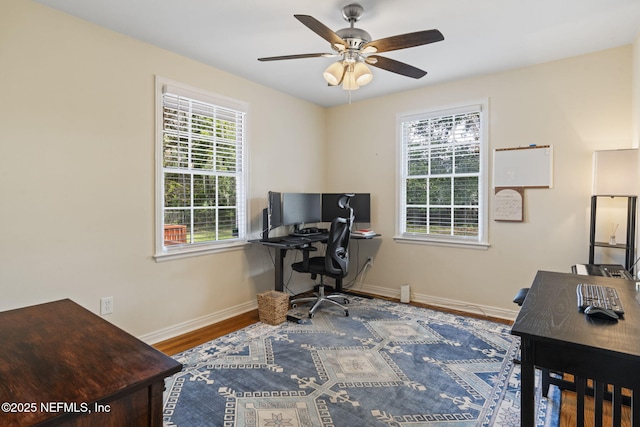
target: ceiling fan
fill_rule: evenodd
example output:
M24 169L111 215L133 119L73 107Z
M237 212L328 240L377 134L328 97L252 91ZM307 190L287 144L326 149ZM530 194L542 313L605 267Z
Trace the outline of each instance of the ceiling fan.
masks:
M314 53L258 58L259 61L270 61L322 57L340 57L339 61L332 64L324 71L323 76L330 86L342 85L345 90L355 90L371 81L373 76L366 64L388 71L412 78L418 79L427 74L425 71L399 61L377 55L374 53L387 52L428 44L444 40L442 33L438 29L427 30L393 36L372 41L368 32L354 26L355 22L359 21L364 10L360 4L350 4L342 8L342 17L351 25L335 32L311 16L307 15L293 15L299 21L324 39L331 43L333 53Z

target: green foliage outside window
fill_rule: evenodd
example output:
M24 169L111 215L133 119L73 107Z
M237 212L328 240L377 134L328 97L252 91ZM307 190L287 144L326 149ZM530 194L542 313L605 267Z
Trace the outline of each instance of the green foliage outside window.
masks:
M215 106L171 95L165 95L163 114L164 130L163 141L164 197L164 225L181 225L186 227L186 241L178 243L196 243L225 240L236 238L238 233L238 175L241 171L242 141L242 130L232 112L221 110ZM224 116L230 116L231 120L226 120Z
M403 122L404 156L406 174L404 178L405 204L405 232L421 234L459 236L478 236L480 156L480 112L472 112Z

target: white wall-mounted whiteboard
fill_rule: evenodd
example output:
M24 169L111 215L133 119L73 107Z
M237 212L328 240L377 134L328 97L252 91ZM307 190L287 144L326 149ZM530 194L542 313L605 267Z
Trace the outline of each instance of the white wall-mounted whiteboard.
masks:
M543 146L534 146L513 148L499 149L494 150L493 169L493 187L551 188L553 185L553 147L548 145Z

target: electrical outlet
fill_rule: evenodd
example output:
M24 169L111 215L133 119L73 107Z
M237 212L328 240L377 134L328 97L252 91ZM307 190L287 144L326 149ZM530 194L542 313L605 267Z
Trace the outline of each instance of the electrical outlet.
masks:
M368 263L371 268L373 266L373 262L374 260L373 256L369 256L367 260L367 265Z
M113 298L114 297L110 296L109 297L105 297L101 298L100 303L100 314L103 315L107 315L113 313Z

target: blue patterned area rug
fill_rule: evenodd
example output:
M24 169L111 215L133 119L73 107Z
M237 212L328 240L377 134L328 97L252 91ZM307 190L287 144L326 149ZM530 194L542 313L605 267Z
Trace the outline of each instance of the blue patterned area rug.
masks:
M164 397L164 425L180 427L217 426L267 427L349 427L372 426L391 427L448 426L520 426L519 366L512 361L518 350L518 339L510 334L507 325L380 300L351 297L350 317L346 317L338 307L324 306L313 319L275 326L259 323L173 356L185 366L181 372L167 379ZM557 426L559 410L559 392L553 385L548 399L537 397L538 426ZM309 307L295 308L301 312Z

